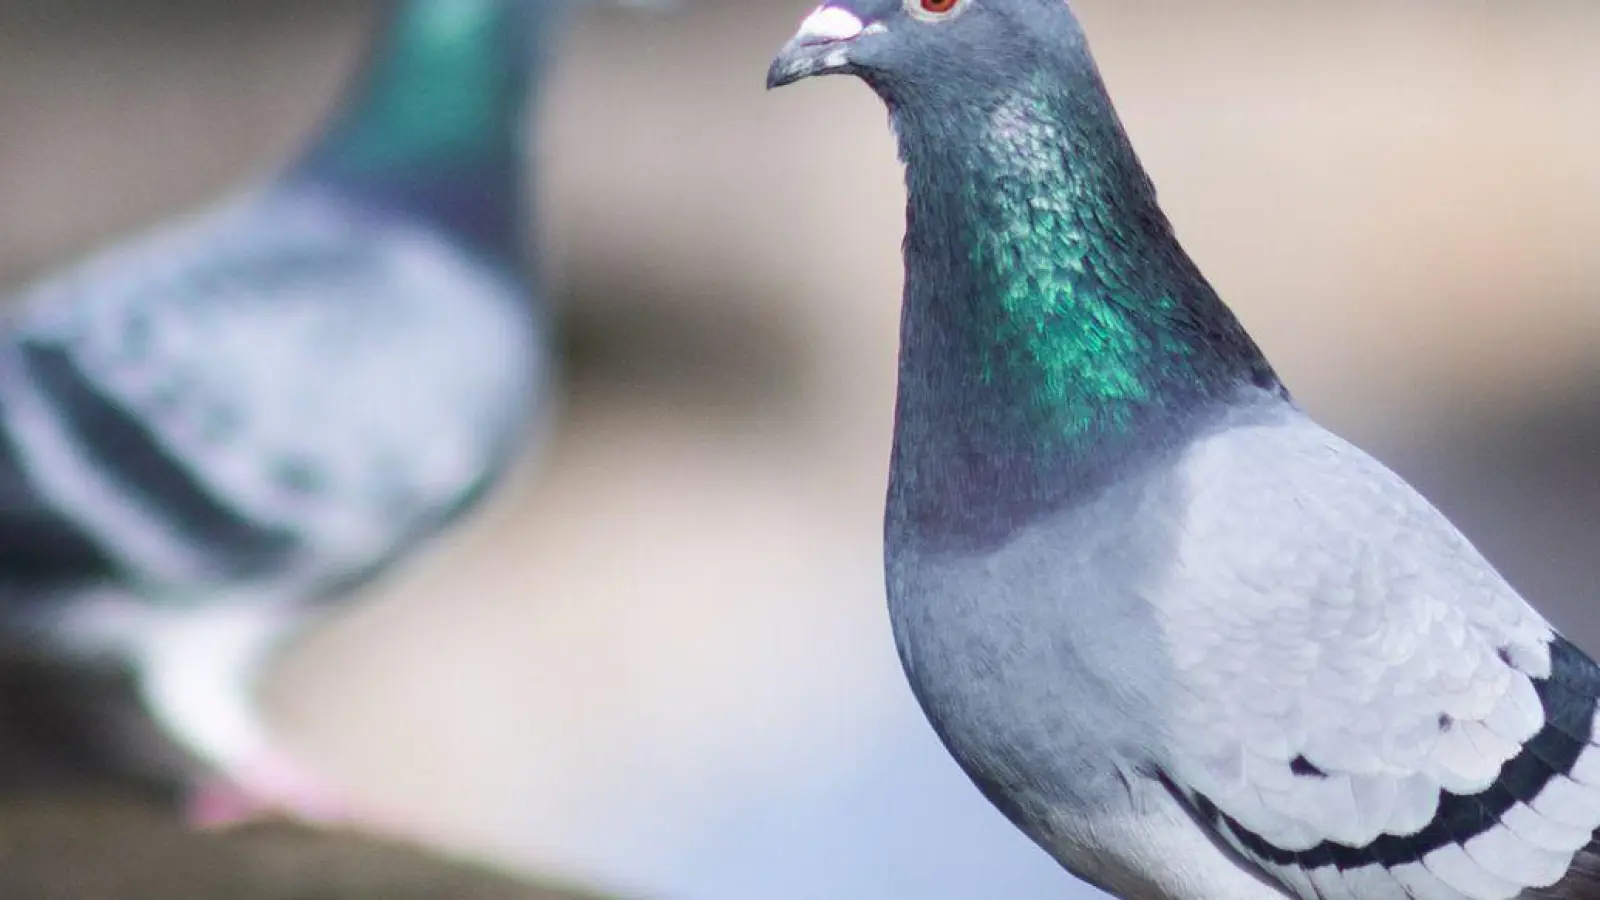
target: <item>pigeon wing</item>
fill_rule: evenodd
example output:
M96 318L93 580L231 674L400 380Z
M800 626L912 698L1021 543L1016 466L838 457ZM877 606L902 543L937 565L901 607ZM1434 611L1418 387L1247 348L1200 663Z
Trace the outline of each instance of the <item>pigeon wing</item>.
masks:
M1190 496L1175 571L1179 589L1165 591L1157 604L1175 672L1172 754L1164 773L1207 828L1303 900L1508 900L1519 897L1596 897L1600 894L1533 893L1584 876L1574 861L1600 826L1600 753L1594 733L1600 670L1581 650L1554 633L1448 522L1401 479L1358 450L1303 419L1294 424L1230 429L1197 443L1186 462Z

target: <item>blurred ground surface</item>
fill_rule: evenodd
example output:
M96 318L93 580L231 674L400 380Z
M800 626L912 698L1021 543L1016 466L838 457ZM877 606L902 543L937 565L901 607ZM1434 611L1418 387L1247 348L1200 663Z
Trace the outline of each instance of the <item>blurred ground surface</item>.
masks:
M541 123L545 246L569 313L571 387L563 431L547 458L473 528L295 654L274 686L284 726L324 764L412 822L412 832L487 856L686 900L1071 895L1061 876L978 799L932 742L900 681L882 610L878 538L894 366L902 189L881 107L860 85L834 78L767 96L761 88L767 61L807 4L694 0L680 17L591 14L575 31ZM1457 518L1533 600L1592 648L1600 645L1596 554L1600 515L1600 71L1600 5L1591 2L1287 4L1261 0L1078 0L1114 94L1184 240L1314 413L1400 468ZM314 121L351 60L367 7L350 3L0 2L0 278L11 283L130 227L190 206L285 153Z
M10 900L431 900L600 900L596 896L526 885L470 865L455 863L410 847L342 833L320 832L283 824L265 824L223 834L196 834L136 804L116 798L84 794L48 802L7 802L0 805L0 895Z

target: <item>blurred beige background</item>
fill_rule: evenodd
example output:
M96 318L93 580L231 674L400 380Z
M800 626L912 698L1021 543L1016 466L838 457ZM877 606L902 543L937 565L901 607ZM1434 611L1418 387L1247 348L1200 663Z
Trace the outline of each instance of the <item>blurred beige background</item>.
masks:
M672 17L599 10L582 18L565 47L537 130L543 248L568 319L569 389L561 432L549 452L480 521L294 652L271 685L279 719L303 748L408 831L475 854L683 900L1075 895L1058 874L976 798L933 744L901 683L882 610L878 539L894 365L902 191L883 112L865 88L837 78L768 96L761 89L767 60L805 11L805 3L693 0ZM1600 5L1586 1L1286 4L1262 0L1077 0L1114 94L1184 240L1311 410L1400 468L1457 518L1533 599L1593 649L1600 641L1600 53ZM16 284L106 239L199 203L282 158L317 120L355 58L370 3L4 0L0 4L0 284Z

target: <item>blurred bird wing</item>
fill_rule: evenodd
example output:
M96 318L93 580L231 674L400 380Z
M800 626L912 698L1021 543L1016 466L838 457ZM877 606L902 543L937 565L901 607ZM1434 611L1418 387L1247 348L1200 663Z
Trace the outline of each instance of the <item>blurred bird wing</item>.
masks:
M21 439L20 456L35 475L49 474L41 492L86 525L99 542L124 549L141 544L134 567L163 580L269 573L293 556L332 573L373 565L423 522L431 522L476 485L520 420L537 363L523 290L510 275L474 261L445 241L311 192L276 189L246 196L203 216L107 252L26 294L27 311L7 349L13 369L7 427Z
M114 577L118 564L76 520L42 494L24 466L9 435L0 433L0 572L6 573L0 581L0 604L7 614L48 602L52 598L92 581ZM7 392L7 386L0 383L0 398Z

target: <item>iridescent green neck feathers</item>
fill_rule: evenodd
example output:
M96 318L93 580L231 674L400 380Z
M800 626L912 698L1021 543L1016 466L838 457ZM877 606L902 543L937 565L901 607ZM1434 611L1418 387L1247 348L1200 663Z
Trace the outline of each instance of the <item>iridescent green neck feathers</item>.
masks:
M1098 81L1068 84L1038 76L1020 88L958 104L911 97L893 106L909 183L907 271L893 491L932 520L1001 519L1023 513L1019 507L1062 502L1148 446L1159 445L1209 407L1228 401L1248 385L1275 388L1276 380L1262 356L1181 249Z
M535 26L528 8L545 5L539 0L397 0L388 13L348 102L315 153L352 169L385 169L414 165L420 161L461 159L479 161L516 152L534 54Z
M519 255L524 195L524 132L543 42L562 3L557 0L394 0L369 53L368 60L344 106L298 166L296 172L383 210L429 223L464 243L508 262Z
M976 147L973 187L953 214L968 219L971 229L967 265L988 312L973 338L985 349L976 376L991 388L1021 390L1015 399L1031 406L1033 415L1050 421L1035 437L1046 442L1079 439L1097 422L1121 426L1132 408L1149 401L1154 390L1152 367L1181 362L1190 350L1180 342L1165 339L1162 318L1171 311L1172 299L1163 291L1141 291L1131 264L1124 251L1135 248L1144 236L1118 220L1149 202L1149 188L1140 177L1129 183L1107 182L1094 164L1069 165L1063 154L1073 135L1048 103L1035 97L1015 97L991 112Z

